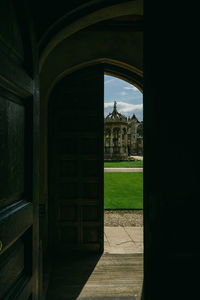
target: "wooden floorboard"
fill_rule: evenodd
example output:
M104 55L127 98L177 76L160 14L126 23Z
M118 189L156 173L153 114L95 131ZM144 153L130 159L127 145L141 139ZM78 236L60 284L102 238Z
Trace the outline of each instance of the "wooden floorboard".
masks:
M67 259L61 258L59 260L55 261L47 296L46 300L76 300L74 299L83 300L139 300L143 281L143 254L104 254L101 256L89 255L68 257Z

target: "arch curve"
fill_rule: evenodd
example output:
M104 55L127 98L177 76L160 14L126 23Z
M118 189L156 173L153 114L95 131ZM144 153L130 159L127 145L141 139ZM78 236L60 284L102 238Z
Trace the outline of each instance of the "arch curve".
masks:
M98 59L82 62L84 63L79 64L67 69L56 77L49 88L47 95L47 102L52 91L56 85L60 80L66 76L71 74L76 71L95 65L101 65L104 69L104 74L114 76L118 78L126 81L131 84L132 84L138 88L142 93L143 91L143 72L135 67L121 61L116 60L108 58L98 58Z
M111 1L103 6L95 4L93 10L91 11L92 2L87 4L89 13L82 16L77 19L77 14L79 15L82 9L85 9L84 5L80 6L78 9L71 12L70 15L66 14L50 27L48 31L45 33L40 42L40 53L41 51L39 65L40 72L46 59L56 46L60 43L65 39L77 32L81 30L99 22L114 18L128 15L132 14L141 15L143 14L143 1L139 0L131 0L127 1L123 1L115 4ZM104 2L100 0L95 2ZM69 24L68 18L71 22Z

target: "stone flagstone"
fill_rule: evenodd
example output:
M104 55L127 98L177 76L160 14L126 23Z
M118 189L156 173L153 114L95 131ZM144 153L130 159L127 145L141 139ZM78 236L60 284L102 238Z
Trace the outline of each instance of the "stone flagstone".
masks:
M143 253L143 227L104 227L104 238L105 236L104 245L104 251L105 253L116 254L124 254L139 253Z

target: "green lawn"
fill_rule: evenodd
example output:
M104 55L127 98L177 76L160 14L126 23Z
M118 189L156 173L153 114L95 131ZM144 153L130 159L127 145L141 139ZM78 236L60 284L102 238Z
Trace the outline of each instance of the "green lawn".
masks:
M143 209L143 173L141 172L136 173L114 172L104 172L104 208L107 209Z
M126 167L143 167L143 161L135 160L137 161L129 161L113 162L104 162L104 167L117 167L115 168L119 167L117 168L123 167L121 168Z

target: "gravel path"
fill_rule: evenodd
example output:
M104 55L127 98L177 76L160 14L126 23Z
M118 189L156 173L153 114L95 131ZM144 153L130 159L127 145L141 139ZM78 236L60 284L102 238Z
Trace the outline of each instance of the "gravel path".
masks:
M143 226L143 210L104 210L104 224L105 226L114 227L120 226L125 227L129 227L133 226L138 227Z

